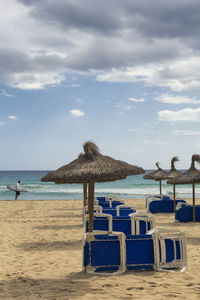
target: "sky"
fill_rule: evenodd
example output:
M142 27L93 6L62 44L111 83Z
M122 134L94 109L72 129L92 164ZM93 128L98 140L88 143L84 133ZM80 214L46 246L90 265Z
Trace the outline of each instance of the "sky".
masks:
M189 168L192 154L200 154L200 0L170 0L166 1L154 0L57 0L0 0L0 170L53 170L77 158L78 154L83 151L82 146L84 142L91 141L97 144L101 153L148 169L154 168L157 160L162 168L169 169L171 158L178 155L180 161L175 165L178 169Z

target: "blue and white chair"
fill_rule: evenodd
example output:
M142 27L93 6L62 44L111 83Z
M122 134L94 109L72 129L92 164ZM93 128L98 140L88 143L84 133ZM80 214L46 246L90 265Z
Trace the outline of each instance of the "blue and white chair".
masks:
M133 235L127 236L121 232L114 232L96 231L84 234L83 243L83 263L84 269L87 273L108 275L111 274L119 274L124 272L129 269L151 269L157 271L175 269L179 269L184 270L187 266L187 255L185 237L184 232L180 231L173 231L162 229L154 229L147 234L143 235Z
M110 232L114 231L117 232L122 232L126 235L138 235L147 233L150 230L154 228L154 216L150 214L142 213L133 213L128 216L114 216L107 214L94 214L93 229L96 230L106 231ZM88 224L89 216L87 215L85 219L85 232L88 232Z

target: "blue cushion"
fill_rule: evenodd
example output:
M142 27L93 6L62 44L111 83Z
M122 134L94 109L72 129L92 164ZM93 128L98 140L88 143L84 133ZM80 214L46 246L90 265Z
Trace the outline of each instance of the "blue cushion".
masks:
M153 268L154 260L154 253L153 240L151 236L151 235L134 235L130 236L127 236L126 243L127 263L127 268L130 269L139 269L143 268L148 269L152 269Z
M149 211L152 213L161 213L159 212L166 213L173 213L174 211L174 200L154 200L150 202L149 207ZM176 206L179 202L186 203L184 200L175 200L176 204Z
M182 205L182 207L178 210L176 210L175 215L175 219L179 221L180 222L192 222L193 220L193 207L191 206ZM195 220L198 222L200 222L200 205L196 205L195 208Z

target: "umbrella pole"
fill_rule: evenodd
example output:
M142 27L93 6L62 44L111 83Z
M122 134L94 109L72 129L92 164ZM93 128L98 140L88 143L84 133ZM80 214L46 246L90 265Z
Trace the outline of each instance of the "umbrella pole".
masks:
M161 180L159 181L160 185L160 195L162 195L162 191Z
M176 202L175 189L175 184L173 184L173 192L174 206L174 211L175 213L176 206Z
M89 221L89 232L93 232L93 221L94 215L93 217L94 209L94 182L92 181L90 182L89 182L88 199L88 205Z
M195 185L193 182L192 186L193 198L193 222L195 222Z
M84 200L84 204L82 205L86 206L87 196L87 183L83 183L83 188Z

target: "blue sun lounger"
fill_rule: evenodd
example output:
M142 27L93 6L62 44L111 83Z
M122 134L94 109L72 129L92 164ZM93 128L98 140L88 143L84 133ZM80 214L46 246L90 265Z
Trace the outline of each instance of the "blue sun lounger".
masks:
M98 200L98 205L102 206L104 208L115 208L116 206L124 204L124 202L116 197L106 196L108 197L96 197L97 202Z
M174 211L174 200L170 199L164 200L157 200L155 198L148 202L148 206L147 208L148 212L155 213L173 213ZM177 206L178 203L185 203L185 201L183 200L175 200Z
M124 272L129 269L149 269L159 271L165 269L185 268L187 264L187 256L184 232L175 232L157 229L151 232L151 234L130 236L125 236L123 233L119 232L106 233L101 231L95 231L91 233L87 233L84 235L83 258L84 256L83 264L84 268L87 273L97 274L98 273L106 275L111 274L119 274Z
M175 213L175 220L181 222L192 222L193 220L193 208L192 206L185 203L179 203L181 204L177 205ZM200 205L196 205L195 208L195 220L196 222L200 222Z
M111 214L113 216L127 216L132 213L136 212L136 210L135 210L131 207L123 205L119 205L114 208L103 208L102 212L106 214Z
M94 216L93 229L96 230L106 231L111 232L113 231L122 232L126 235L133 235L144 234L150 230L154 228L154 219L153 215L148 214L144 213L134 213L124 217L122 216L113 216L106 214L95 214ZM88 232L88 222L89 216L87 216L85 220L85 232Z
M172 200L169 195L162 195L159 194L155 195L146 195L145 200L145 207L148 207L148 203L151 202L152 199L159 200Z

